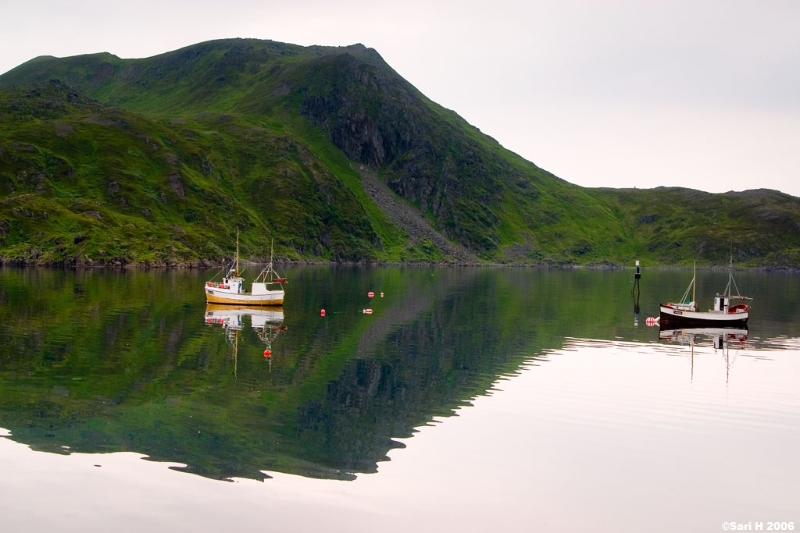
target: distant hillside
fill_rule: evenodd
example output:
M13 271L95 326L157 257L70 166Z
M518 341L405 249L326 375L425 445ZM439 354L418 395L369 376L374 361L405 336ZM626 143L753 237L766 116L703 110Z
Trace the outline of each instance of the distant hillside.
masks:
M630 264L635 257L655 264L724 264L732 249L737 262L748 265L800 265L800 200L771 190L715 195L681 189L624 190L588 189L569 184L507 150L453 113L430 101L388 66L376 51L357 45L345 47L303 47L269 41L233 39L203 43L146 59L124 60L106 53L66 58L39 57L0 76L0 250L4 262L165 264L220 260L231 253L235 229L241 229L245 249L252 258L265 257L273 241L278 256L289 260L471 262L542 264Z

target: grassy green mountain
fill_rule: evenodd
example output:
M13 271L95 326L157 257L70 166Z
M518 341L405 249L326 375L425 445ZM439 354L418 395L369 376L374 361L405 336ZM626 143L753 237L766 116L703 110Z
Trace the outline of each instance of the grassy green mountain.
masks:
M215 261L231 254L235 229L241 229L244 248L254 258L266 256L273 241L277 256L291 260L358 261L442 261L555 264L630 263L634 257L658 264L725 264L732 249L737 262L752 266L796 266L800 261L800 199L769 190L714 195L683 189L622 190L588 189L569 184L507 150L454 113L429 100L387 65L376 51L357 45L346 47L303 47L269 41L233 39L203 43L150 58L124 60L106 53L66 58L38 57L0 76L0 255L5 262L85 264L162 264Z

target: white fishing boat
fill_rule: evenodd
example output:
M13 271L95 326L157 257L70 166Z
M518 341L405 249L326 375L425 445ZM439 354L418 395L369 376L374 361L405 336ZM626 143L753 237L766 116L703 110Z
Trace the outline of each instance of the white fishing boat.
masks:
M227 273L219 281L211 280L206 282L205 286L206 302L210 304L242 305L251 306L278 306L283 305L285 294L283 286L287 281L285 277L279 277L274 269L273 260L271 251L269 263L264 267L250 284L249 290L245 285L245 280L242 276L239 269L239 245L237 232L236 254L232 263L227 269Z
M729 268L729 277L724 293L715 295L713 308L706 311L698 311L694 295L696 291L696 274L692 279L686 291L680 301L660 304L660 313L659 322L662 328L675 329L671 326L682 327L744 327L748 322L751 298L740 294L732 274L732 268ZM688 299L691 291L692 298Z

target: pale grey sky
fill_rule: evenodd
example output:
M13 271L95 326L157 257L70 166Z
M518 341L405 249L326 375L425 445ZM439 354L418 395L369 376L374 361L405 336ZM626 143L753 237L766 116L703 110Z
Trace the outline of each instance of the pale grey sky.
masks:
M67 56L107 51L123 58L147 57L211 39L249 37L306 45L344 45L360 43L376 49L398 73L432 99L457 113L508 148L568 181L585 186L631 187L680 186L715 192L771 187L800 197L800 2L792 0L526 0L410 0L387 2L376 0L226 0L139 0L1 1L0 10L0 73L39 55Z

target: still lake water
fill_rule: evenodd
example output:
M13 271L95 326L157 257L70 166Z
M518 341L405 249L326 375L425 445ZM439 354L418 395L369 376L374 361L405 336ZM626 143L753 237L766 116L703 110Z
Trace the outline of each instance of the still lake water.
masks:
M742 292L755 298L748 331L717 336L670 334L645 325L646 316L658 316L658 301L679 299L692 274L686 271L644 271L637 315L632 294L633 271L303 266L289 268L286 305L271 313L234 313L206 307L201 285L212 272L182 271L126 272L0 268L0 525L4 531L364 531L607 531L722 532L723 524L800 523L800 275L741 272L735 277ZM703 309L728 280L725 272L699 272L697 297Z

